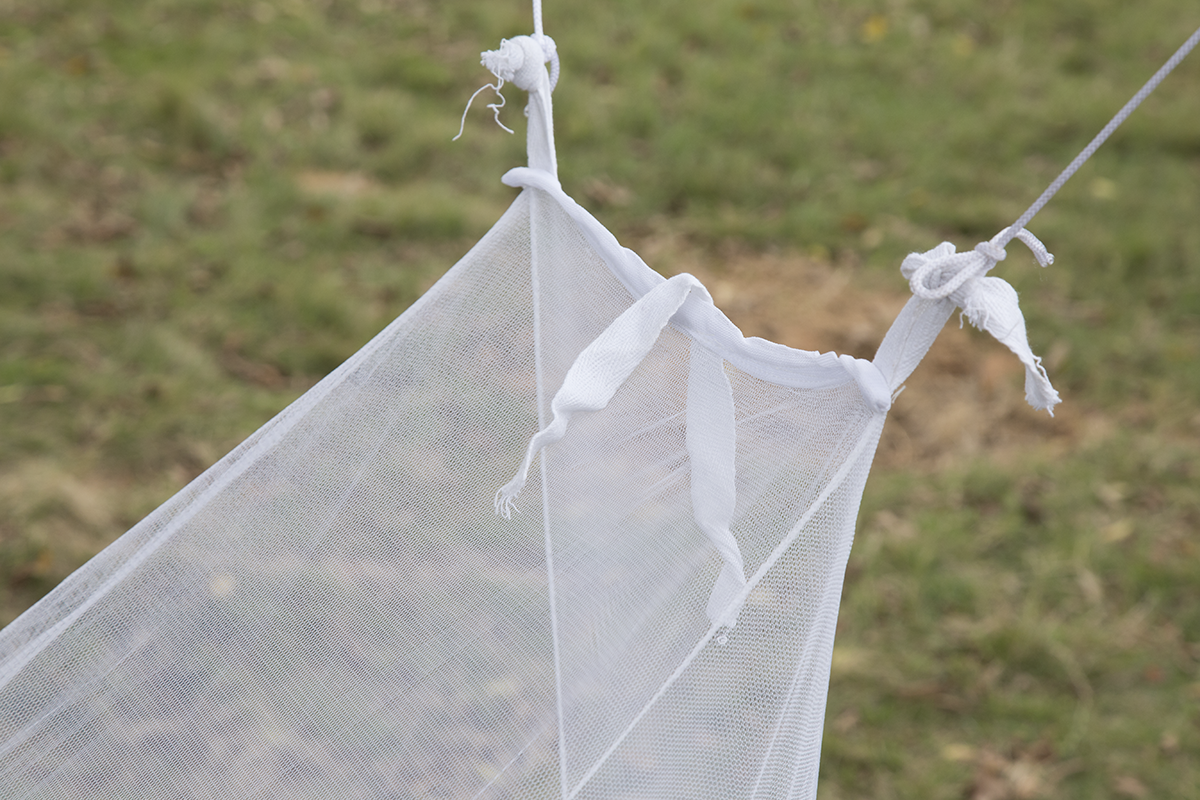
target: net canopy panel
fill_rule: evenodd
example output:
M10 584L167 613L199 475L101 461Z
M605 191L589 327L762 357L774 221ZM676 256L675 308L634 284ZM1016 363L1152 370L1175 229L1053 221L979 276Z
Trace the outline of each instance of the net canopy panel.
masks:
M503 178L521 191L495 227L421 299L354 356L0 633L0 783L11 798L455 798L639 798L786 798L814 796L837 609L861 494L890 401L957 305L1023 344L1010 323L1017 306L999 279L960 275L988 252L955 253L950 244L905 261L910 278L925 289L901 313L874 361L796 350L741 335L691 276L660 277L564 193L557 181L545 36L513 39L491 57L494 71L529 92L529 164ZM1018 352L1029 368L1032 400L1056 402L1033 353Z

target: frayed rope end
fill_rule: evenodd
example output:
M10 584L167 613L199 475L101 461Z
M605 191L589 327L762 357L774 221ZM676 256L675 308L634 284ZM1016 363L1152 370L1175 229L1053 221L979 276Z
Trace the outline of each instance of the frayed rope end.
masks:
M504 79L498 76L496 84L486 84L475 92L469 99L460 121L460 130L450 141L457 141L463 134L465 127L465 120L473 101L478 94L489 88L493 89L499 97L499 102L486 105L493 111L496 124L508 133L513 134L513 130L504 125L500 120L499 115L506 102L501 90L504 84Z

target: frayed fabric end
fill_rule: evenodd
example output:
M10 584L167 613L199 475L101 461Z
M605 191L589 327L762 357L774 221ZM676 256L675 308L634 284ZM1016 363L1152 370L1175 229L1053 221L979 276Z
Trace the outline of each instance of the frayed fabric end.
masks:
M1039 358L1037 358L1034 366L1026 365L1025 393L1027 402L1035 409L1047 411L1052 418L1054 415L1054 407L1062 402L1059 393L1054 389L1049 380Z
M524 482L519 475L511 482L497 491L494 500L495 513L507 520L511 519L513 511L519 512L515 504L516 499L523 487Z

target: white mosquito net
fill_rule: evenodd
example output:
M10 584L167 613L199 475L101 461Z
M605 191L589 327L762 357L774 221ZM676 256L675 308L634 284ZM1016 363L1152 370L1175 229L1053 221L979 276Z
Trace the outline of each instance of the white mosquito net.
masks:
M914 293L872 362L743 338L693 277L659 277L563 192L557 181L551 118L550 41L540 34L509 40L484 63L529 93L528 165L503 177L522 192L492 230L422 298L363 349L0 633L0 782L7 798L38 798L789 798L814 796L835 623L860 496L890 402L956 306L1008 344L1026 364L1029 401L1048 409L1058 400L1028 346L1014 292L1001 280L984 276L1018 235L1047 263L1048 254L1018 226L964 254L947 244L904 261Z

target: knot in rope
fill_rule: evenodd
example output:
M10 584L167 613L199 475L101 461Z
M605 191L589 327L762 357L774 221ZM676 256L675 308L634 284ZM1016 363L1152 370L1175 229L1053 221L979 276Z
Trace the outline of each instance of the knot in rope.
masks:
M489 87L498 95L499 101L486 106L492 111L497 125L509 133L515 132L500 121L499 114L506 102L501 90L507 80L528 92L536 90L542 76L546 74L543 65L550 62L549 87L552 92L559 78L560 64L554 39L544 34L536 33L530 36L519 36L512 39L502 39L498 50L486 51L481 54L481 65L488 69L497 79L495 84L486 84L475 92L468 101L460 122L460 130L453 140L460 138L464 129L466 116L475 97Z
M529 36L519 36L512 39L503 39L498 50L481 53L481 63L500 80L512 82L525 91L534 91L542 74L542 64L551 63L550 90L556 85L559 69L559 62L556 45L552 38L542 33Z
M991 241L978 243L974 248L974 251L982 255L994 264L1005 259L1007 254L1005 249L1001 246Z
M1053 257L1039 240L1028 230L1007 228L988 241L978 243L971 251L957 252L952 244L946 243L924 254L911 254L902 264L901 271L909 281L911 290L915 296L931 300L947 298L954 300L959 307L966 307L954 297L955 293L970 281L983 276L1007 257L1005 245L1015 237L1029 248L1040 265L1046 267L1053 263Z
M945 241L932 250L907 256L900 269L908 280L914 296L931 301L948 300L961 309L960 322L963 316L976 327L989 333L1013 352L1026 367L1026 399L1033 407L1050 411L1061 400L1051 385L1040 358L1034 355L1028 343L1024 321L1015 291L1006 281L986 274L999 262L1006 258L1005 245L1015 237L1029 248L1040 265L1046 267L1053 263L1053 257L1039 240L1026 230L1009 227L988 241L979 243L971 251L957 252L953 244Z

